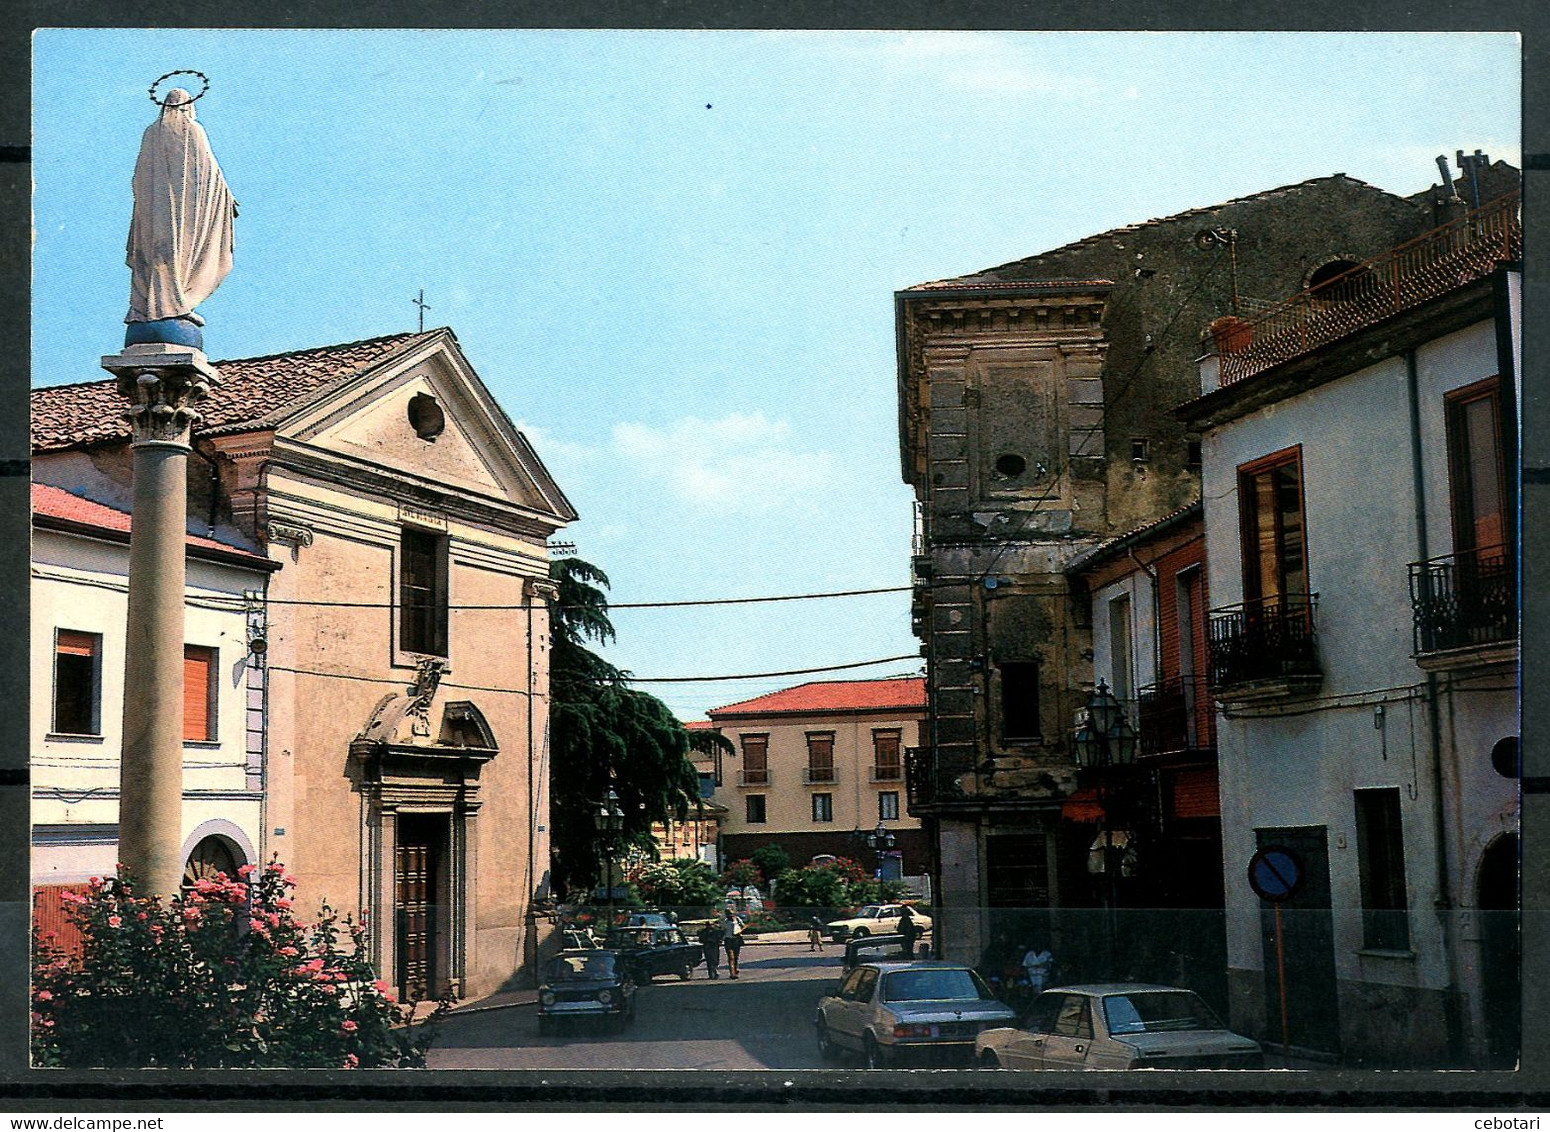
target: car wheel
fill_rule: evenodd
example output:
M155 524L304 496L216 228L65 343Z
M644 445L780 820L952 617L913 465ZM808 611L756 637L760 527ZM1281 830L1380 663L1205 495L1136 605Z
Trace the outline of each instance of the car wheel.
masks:
M869 1032L863 1039L863 1048L864 1064L867 1069L884 1069L888 1067L888 1060L885 1052Z
M689 967L684 967L679 970L678 977L682 980L686 981L691 978L693 969Z
M870 933L868 929L864 927L856 927L852 933L852 937L857 939L867 937Z
M979 1062L979 1068L986 1070L998 1070L1002 1068L999 1058L995 1051L987 1049L983 1052Z
M822 1060L826 1062L835 1062L839 1060L840 1052L824 1022L820 1021L816 1025L816 1034L818 1051Z

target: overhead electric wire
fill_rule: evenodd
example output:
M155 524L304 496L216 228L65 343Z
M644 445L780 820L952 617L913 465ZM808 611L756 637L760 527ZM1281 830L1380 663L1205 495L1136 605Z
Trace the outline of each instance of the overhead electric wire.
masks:
M893 586L848 590L733 598L693 599L647 602L607 602L606 610L692 607L766 603L851 597L879 594L911 592L911 586ZM371 609L396 609L402 607L400 602L365 602L300 599L280 599L264 597L261 601L270 606ZM520 611L532 609L570 608L562 605L551 606L547 603L521 603L482 605L449 604L445 607L451 612L472 611ZM234 596L212 595L215 600L241 604L244 599Z

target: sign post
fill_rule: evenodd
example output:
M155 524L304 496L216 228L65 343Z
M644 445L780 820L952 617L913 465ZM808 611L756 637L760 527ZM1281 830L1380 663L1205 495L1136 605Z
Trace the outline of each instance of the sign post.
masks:
M1264 846L1254 853L1248 865L1248 882L1257 895L1271 903L1273 908L1278 982L1279 992L1283 1063L1289 1058L1289 1035L1281 905L1299 889L1304 879L1304 870L1299 857L1293 850L1280 846Z

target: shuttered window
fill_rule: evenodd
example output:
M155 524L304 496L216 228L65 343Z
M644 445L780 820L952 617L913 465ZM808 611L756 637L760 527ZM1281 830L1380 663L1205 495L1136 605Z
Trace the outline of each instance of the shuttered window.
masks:
M184 651L184 716L183 737L185 741L215 741L216 697L215 664L216 650L202 646L186 645Z
M437 533L406 527L403 531L400 560L400 647L403 651L438 656L448 656L448 632L447 539Z
M95 735L100 733L100 635L60 629L56 632L56 647L54 679L53 733L69 735Z

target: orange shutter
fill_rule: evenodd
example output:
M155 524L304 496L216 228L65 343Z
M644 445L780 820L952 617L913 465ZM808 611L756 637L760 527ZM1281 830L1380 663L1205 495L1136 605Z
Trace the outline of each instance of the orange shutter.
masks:
M184 671L184 717L183 740L208 741L213 738L211 715L213 650L198 646L185 646Z
M57 633L56 646L56 652L60 654L84 656L93 656L95 652L96 635L60 629Z
M1220 817L1218 777L1216 767L1182 768L1173 775L1171 795L1171 816L1176 819Z

